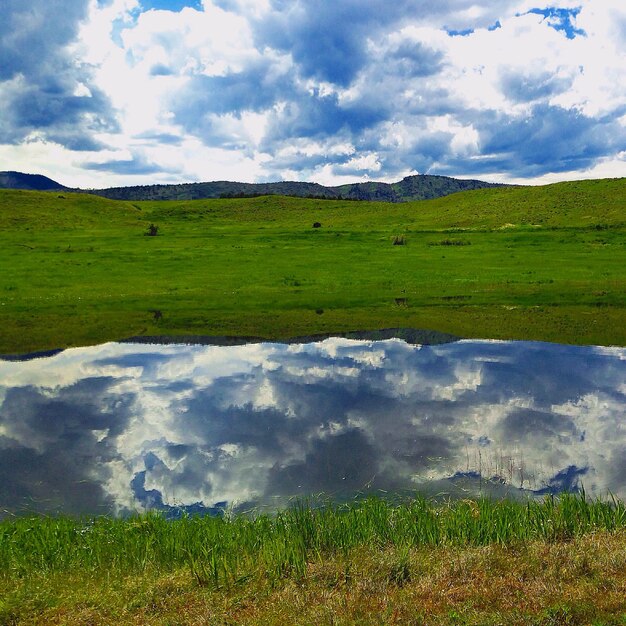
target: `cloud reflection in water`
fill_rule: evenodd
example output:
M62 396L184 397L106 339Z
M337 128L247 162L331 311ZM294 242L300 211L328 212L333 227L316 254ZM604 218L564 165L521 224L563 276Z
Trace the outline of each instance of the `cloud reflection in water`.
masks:
M325 493L340 498L367 489L401 492L415 489L459 495L479 489L495 493L528 491L551 493L583 485L589 493L626 495L626 349L567 346L527 342L464 341L436 346L413 346L397 340L375 342L331 339L302 345L258 344L230 347L114 344L71 350L46 359L0 364L0 509L7 511L124 512L148 508L189 507L195 512L226 504L275 505L294 495Z

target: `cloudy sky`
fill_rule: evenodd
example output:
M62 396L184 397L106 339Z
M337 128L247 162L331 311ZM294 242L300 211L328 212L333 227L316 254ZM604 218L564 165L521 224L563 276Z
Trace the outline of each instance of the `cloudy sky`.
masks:
M228 180L250 181L309 180L331 185L367 179L393 181L417 172L499 181L535 183L582 178L626 175L626 5L624 0L559 0L544 4L539 0L254 0L3 0L0 32L0 169L46 174L64 184L91 187L153 183Z

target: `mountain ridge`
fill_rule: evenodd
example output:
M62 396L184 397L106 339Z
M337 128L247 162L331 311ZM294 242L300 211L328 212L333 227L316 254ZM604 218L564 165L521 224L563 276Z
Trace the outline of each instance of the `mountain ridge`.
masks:
M0 171L0 189L17 189L39 191L50 191L65 190L69 191L70 189L47 177L39 174L30 174L14 171Z
M185 200L246 197L264 195L278 195L332 199L399 202L439 198L457 192L477 189L508 186L504 184L486 182L474 179L459 179L450 177L424 174L408 176L395 183L388 183L372 181L351 183L337 186L326 186L310 182L288 181L265 183L244 183L228 181L219 181L173 184L161 184L93 189L69 188L45 176L8 171L0 173L0 188L82 192L115 200L137 201L146 200Z

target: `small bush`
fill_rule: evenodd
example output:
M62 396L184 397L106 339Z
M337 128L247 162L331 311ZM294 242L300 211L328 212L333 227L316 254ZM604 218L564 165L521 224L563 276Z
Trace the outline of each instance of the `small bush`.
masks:
M150 224L147 229L145 236L157 236L159 228L159 227L153 224Z
M314 222L312 226L314 228L319 228L321 227L321 223L319 222Z
M470 241L458 239L451 239L447 238L437 242L432 242L428 245L435 246L464 246L471 245Z

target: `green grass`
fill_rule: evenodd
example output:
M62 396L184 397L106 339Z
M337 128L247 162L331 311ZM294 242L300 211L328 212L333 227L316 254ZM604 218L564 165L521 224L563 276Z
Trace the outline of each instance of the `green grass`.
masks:
M174 606L180 593L187 594L186 605L208 601L236 612L239 598L258 609L270 596L356 589L366 580L395 594L419 587L428 576L435 587L446 578L448 587L471 571L483 569L475 576L517 580L518 587L551 576L570 581L578 594L604 591L604 601L626 583L626 509L621 501L601 502L573 494L534 503L480 500L437 505L423 499L394 503L374 499L318 508L300 503L275 515L241 515L219 518L189 517L169 522L155 513L128 519L21 518L0 522L0 623L98 623L93 614L113 619L152 611L154 620L140 623L194 623L160 621ZM468 589L461 602L437 603L439 613L447 607L473 616L488 590ZM553 590L550 602L540 605L542 611L583 611L574 591L562 595ZM88 608L89 621L54 621L60 616L75 616ZM160 596L159 587L169 583L179 592ZM371 593L360 600L364 611L368 602L379 602ZM602 541L603 549L580 548L594 541ZM585 606L585 615L599 615L597 606ZM610 567L602 559L610 559L609 550L617 550ZM626 615L626 600L622 597L621 611ZM562 551L558 559L547 556ZM613 581L611 567L617 569ZM520 596L517 609L524 605Z
M249 335L278 338L318 333L405 326L444 331L468 337L533 339L577 343L626 345L626 185L621 179L557 184L543 187L477 190L430 201L396 204L330 201L274 197L173 202L117 202L87 195L0 191L0 354L87 344L142 334L188 334ZM151 222L160 228L156 237L143 236ZM392 245L398 237L405 245Z

